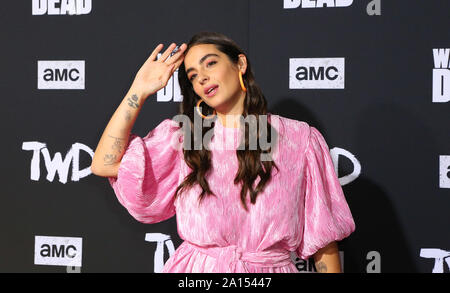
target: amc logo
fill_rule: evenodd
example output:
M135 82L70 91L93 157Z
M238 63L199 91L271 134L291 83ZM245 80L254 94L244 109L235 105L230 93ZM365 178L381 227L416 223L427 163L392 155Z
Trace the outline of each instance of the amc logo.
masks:
M38 89L85 89L85 60L39 60L37 63L37 83Z
M289 58L289 89L345 89L345 58Z
M44 265L67 266L81 267L82 261L82 238L74 237L63 237L41 236L35 236L35 254L34 263L37 265Z

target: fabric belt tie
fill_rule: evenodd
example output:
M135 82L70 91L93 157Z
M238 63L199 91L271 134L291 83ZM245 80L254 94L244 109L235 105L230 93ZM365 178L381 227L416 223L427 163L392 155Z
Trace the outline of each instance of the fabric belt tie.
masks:
M289 251L281 249L276 249L257 252L251 252L245 251L240 247L233 245L221 247L217 246L213 247L202 247L185 241L185 244L190 246L196 250L200 251L200 252L217 259L220 271L229 273L236 272L239 264L242 266L245 272L250 272L245 263L249 263L255 266L264 267L278 267L285 266L292 263Z

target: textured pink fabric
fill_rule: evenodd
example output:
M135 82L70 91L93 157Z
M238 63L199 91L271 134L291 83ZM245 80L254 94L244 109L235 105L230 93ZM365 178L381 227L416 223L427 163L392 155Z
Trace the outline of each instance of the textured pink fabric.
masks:
M295 251L299 257L306 259L331 242L348 237L355 229L355 224L338 179L326 142L318 130L304 122L272 114L270 118L279 134L278 141L272 156L280 170L273 169L273 176L263 192L259 194L254 206L247 197L249 212L245 211L240 202L241 184L234 185L233 180L239 166L235 151L239 143L239 128L226 128L217 118L211 143L212 159L212 170L207 177L210 188L218 196L207 196L199 206L198 199L201 189L197 184L174 201L173 196L176 188L191 170L184 161L182 150L174 148L171 142L182 141L182 134L177 122L167 118L142 138L131 133L129 144L122 159L117 177L108 178L118 199L134 218L143 223L156 223L170 218L176 214L178 233L184 241L164 265L163 272L261 272L288 273L299 272L289 258L289 251ZM258 177L253 187L260 181Z

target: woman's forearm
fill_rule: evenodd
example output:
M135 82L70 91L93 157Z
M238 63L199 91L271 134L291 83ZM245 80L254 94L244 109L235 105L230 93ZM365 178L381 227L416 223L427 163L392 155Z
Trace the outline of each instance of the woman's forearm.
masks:
M122 157L125 151L125 147L128 143L129 135L139 113L145 100L142 94L131 88L126 95L112 116L103 133L95 151L91 166L91 170L95 175L107 177L112 177L117 176L117 171Z
M322 273L342 273L341 269L339 253L337 242L334 241L323 248L317 251L314 255L314 259L317 272Z
M146 99L167 85L169 79L184 60L184 52L187 48L187 44L182 44L177 52L171 56L170 55L175 48L176 44L172 43L158 59L157 56L164 44L158 44L148 58L141 67L137 73L130 89L113 115L105 129L95 151L91 166L91 171L98 176L109 177L117 177L117 173L126 147L128 145L129 135L137 117Z

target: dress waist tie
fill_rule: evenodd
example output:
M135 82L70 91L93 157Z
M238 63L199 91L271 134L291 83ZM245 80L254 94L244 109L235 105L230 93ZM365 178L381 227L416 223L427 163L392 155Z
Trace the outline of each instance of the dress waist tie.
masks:
M255 266L264 267L281 267L292 263L289 251L282 249L277 249L255 252L244 251L242 248L235 245L221 247L217 246L211 247L204 247L185 241L184 245L188 245L195 249L216 259L220 267L220 272L226 272L228 273L237 271L237 265L241 264L245 271L245 272L249 272L246 263L249 263Z

